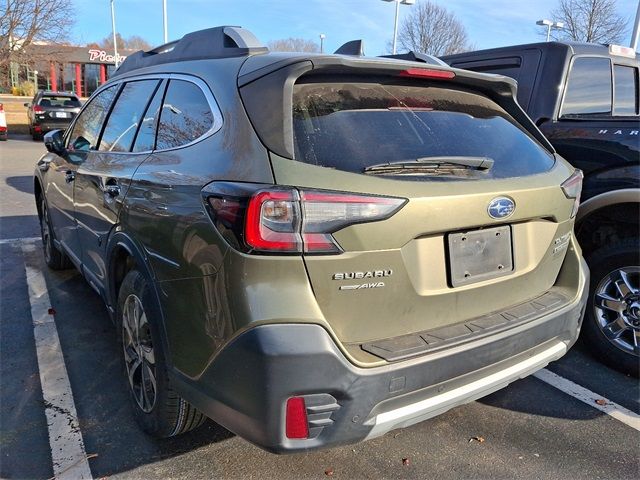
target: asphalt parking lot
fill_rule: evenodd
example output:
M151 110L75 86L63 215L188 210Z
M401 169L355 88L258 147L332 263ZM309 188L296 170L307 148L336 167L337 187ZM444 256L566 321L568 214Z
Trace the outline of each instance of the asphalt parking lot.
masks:
M46 269L37 240L39 229L32 193L32 170L44 148L26 136L13 137L0 145L0 429L0 478L51 478L54 474L54 460L65 447L50 437L51 421L45 414L47 403L42 381L47 375L36 347L37 315L47 315L54 320L77 418L77 432L82 442L92 478L140 478L405 478L640 478L640 403L638 381L597 363L579 343L562 359L547 367L557 383L574 382L560 389L539 378L529 377L489 396L412 427L360 444L304 454L277 456L265 452L209 421L193 432L170 440L156 441L139 431L131 414L116 336L101 300L75 270L53 272ZM34 302L33 274L42 275L49 305Z

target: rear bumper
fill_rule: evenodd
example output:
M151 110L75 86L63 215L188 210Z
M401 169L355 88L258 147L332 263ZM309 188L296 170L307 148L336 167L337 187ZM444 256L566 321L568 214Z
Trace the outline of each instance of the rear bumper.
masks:
M173 373L172 378L181 394L210 417L233 432L267 450L278 453L299 451L356 442L378 436L394 429L411 425L488 394L534 372L562 356L577 339L588 294L588 268L580 257L577 296L556 310L508 330L417 357L373 368L360 368L350 363L325 329L315 324L272 324L255 327L243 333L226 346L197 380ZM287 439L285 435L285 405L288 397L305 396L311 438L300 440Z
M33 127L39 127L42 133L48 132L53 130L60 129L64 130L68 127L72 120L70 118L69 120L60 122L42 122L37 120L33 123Z

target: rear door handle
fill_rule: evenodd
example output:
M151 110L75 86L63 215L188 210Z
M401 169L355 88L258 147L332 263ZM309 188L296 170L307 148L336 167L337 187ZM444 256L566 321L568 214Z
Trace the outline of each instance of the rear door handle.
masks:
M66 183L70 183L74 181L75 179L75 172L73 171L67 171L65 174L65 179Z

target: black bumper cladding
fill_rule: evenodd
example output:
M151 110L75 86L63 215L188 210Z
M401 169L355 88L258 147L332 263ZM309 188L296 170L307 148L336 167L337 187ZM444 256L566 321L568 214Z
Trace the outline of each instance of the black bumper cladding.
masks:
M381 435L393 429L411 425L488 394L534 372L562 356L577 338L586 301L589 270L584 267L578 297L555 306L553 310L513 324L511 328L501 329L449 348L428 351L420 356L373 368L360 368L349 362L326 330L316 324L270 324L256 327L240 335L221 352L198 380L187 379L178 373L173 379L182 394L212 419L242 437L269 451L280 453L299 451L356 442ZM306 400L310 434L308 439L287 439L285 433L285 407L287 398L302 395Z

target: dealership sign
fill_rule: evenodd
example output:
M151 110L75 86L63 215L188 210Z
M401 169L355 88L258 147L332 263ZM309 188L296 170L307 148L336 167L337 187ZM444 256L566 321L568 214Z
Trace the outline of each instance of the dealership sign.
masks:
M105 50L91 49L88 51L89 55L89 62L111 63L115 63L115 58L113 54L108 54ZM126 56L117 55L118 59L118 63L120 63L126 59Z

